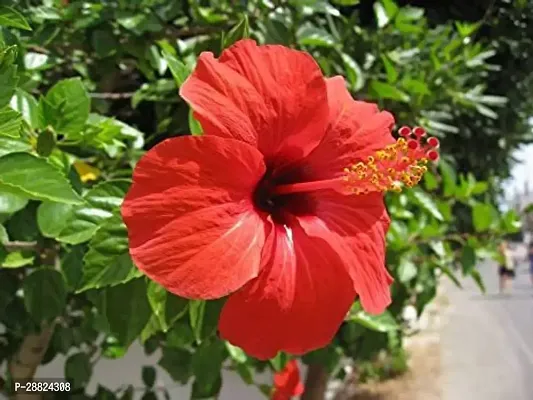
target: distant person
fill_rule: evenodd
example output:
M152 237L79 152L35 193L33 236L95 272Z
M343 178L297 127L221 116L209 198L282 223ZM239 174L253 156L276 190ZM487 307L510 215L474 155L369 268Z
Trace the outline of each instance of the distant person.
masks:
M502 241L499 247L499 251L501 258L501 263L499 267L499 285L500 293L506 293L509 285L511 281L515 276L514 261L512 254L506 241Z
M530 277L532 285L533 285L533 239L532 239L529 244L528 259L529 257L529 267Z

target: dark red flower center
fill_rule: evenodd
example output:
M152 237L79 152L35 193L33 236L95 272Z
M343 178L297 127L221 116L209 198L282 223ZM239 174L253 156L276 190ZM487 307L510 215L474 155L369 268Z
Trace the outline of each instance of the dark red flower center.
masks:
M313 215L316 202L311 192L304 192L281 194L277 193L277 189L283 185L291 185L308 181L304 176L303 168L294 168L281 172L273 168L267 168L266 172L255 188L253 196L254 205L257 209L270 215L275 222L285 224L287 219L287 212L296 215Z

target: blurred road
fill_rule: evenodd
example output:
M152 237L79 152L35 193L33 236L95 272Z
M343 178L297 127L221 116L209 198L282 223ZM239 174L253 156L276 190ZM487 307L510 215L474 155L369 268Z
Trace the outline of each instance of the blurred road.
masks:
M533 288L529 280L527 263L522 262L518 265L516 278L513 283L513 288L507 296L498 295L497 266L492 262L484 262L479 268L487 286L487 293L484 297L472 281L465 281L463 290L448 285L446 290L450 303L449 318L441 338L442 352L443 400L533 400ZM520 258L523 259L523 249L520 249Z

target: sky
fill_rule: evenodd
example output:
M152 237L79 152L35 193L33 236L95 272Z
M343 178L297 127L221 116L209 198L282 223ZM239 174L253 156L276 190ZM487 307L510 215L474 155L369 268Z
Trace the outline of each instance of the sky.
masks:
M533 145L526 145L515 153L517 159L521 161L519 164L515 165L512 171L512 178L505 183L505 187L506 191L509 195L513 196L516 191L522 192L524 189L524 185L527 180L529 183L530 191L533 191Z

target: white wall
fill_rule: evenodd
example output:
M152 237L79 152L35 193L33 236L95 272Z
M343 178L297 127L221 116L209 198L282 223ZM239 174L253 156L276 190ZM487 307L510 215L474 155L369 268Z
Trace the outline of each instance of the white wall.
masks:
M154 352L151 356L146 356L141 345L135 342L123 358L114 360L102 359L96 364L88 389L88 394L94 394L99 384L113 390L125 385L130 384L141 389L144 387L141 377L141 370L143 365L153 365L157 371L157 381L155 386L165 386L168 390L172 400L189 400L190 396L191 384L184 386L175 383L167 373L156 365L161 356L159 351ZM254 386L247 386L238 375L229 371L224 371L223 378L223 388L219 400L266 400L265 396ZM36 374L36 378L63 378L65 357L59 354L52 362L39 368ZM271 383L271 377L267 375L255 377L259 383ZM135 398L140 399L143 393L140 389Z

